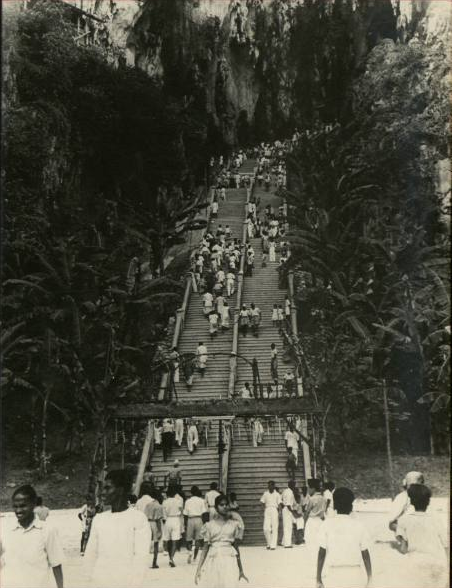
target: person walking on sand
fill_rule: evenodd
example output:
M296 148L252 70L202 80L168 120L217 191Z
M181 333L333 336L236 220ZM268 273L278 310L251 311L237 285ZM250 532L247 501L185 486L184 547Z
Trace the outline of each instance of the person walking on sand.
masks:
M215 481L210 484L210 489L205 495L205 500L206 508L209 513L211 519L215 514L215 499L221 494L218 490L218 485Z
M309 499L305 511L305 540L308 547L316 551L318 547L318 537L319 529L325 518L325 508L326 502L320 491L320 480L316 479L309 479L307 482Z
M203 500L201 492L197 486L192 486L190 491L191 496L185 503L183 514L185 519L187 549L189 552L188 563L195 562L202 542L201 531L203 524L203 515L207 512L204 499Z
M2 529L0 545L0 553L2 565L1 578L1 584L6 588L21 588L25 587L46 588L50 585L52 575L57 588L63 588L63 567L64 555L57 528L39 519L35 512L38 497L34 488L29 485L24 485L17 488L12 495L12 505L15 516L15 520L2 521Z
M150 529L147 518L142 511L132 508L128 508L128 498L131 494L132 484L132 477L129 471L123 470L114 470L107 473L102 492L102 502L106 505L111 505L111 510L97 514L93 521L90 536L85 555L84 563L93 588L122 588L126 586L133 588L141 587L147 567L151 538Z
M151 532L151 545L153 556L152 569L158 569L158 564L157 564L159 548L159 543L162 537L162 532L163 516L164 516L160 493L154 488L150 493L151 501L145 506L144 513L148 520Z
M293 527L295 520L298 516L296 509L296 504L294 492L295 488L295 481L292 479L288 481L287 489L283 490L281 497L282 507L283 539L283 546L286 548L292 548L292 541Z
M215 500L214 506L216 514L202 529L202 537L204 541L204 546L197 569L195 580L196 585L201 581L203 588L236 588L240 579L248 581L243 570L238 543L243 535L244 530L239 520L235 520L230 514L227 497L221 494Z
M334 507L337 512L337 516L326 520L321 526L318 533L318 542L319 546L317 560L317 588L364 588L370 584L372 579L372 568L369 550L371 541L367 531L363 524L350 516L353 508L354 495L352 491L347 488L338 488L334 495Z
M413 508L408 495L408 490L411 484L424 484L424 477L421 472L413 471L409 471L406 475L402 482L404 490L397 495L392 502L389 517L389 526L390 530L395 531L397 527L397 520L403 515L408 512L412 512Z
M407 490L411 505L415 510L402 515L398 520L396 531L395 530L399 550L406 558L404 568L408 573L405 585L415 588L432 588L443 587L447 585L447 553L448 545L446 529L442 528L433 515L426 512L430 503L431 495L430 489L422 484L412 483ZM335 491L334 500L336 496L337 490Z
M274 550L276 549L278 534L278 526L279 522L278 517L278 512L281 501L281 495L276 490L274 481L270 480L268 483L268 489L261 497L260 501L264 506L264 520L263 529L266 541L266 548L270 550Z
M180 501L180 497L176 497L177 489L174 485L170 485L167 490L167 497L163 502L164 527L163 534L163 540L167 543L167 547L169 556L169 565L173 568L175 567L174 556L177 548L177 544L181 537L181 526L180 519L182 512L182 507Z

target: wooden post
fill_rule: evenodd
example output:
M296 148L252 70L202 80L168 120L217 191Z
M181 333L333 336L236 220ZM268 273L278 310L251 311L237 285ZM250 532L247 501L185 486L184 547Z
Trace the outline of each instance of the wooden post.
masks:
M305 441L302 441L303 458L305 469L305 477L306 481L312 477L311 466L309 446ZM304 437L308 438L308 433L307 418L305 415L302 419L302 433Z
M390 481L390 490L391 498L394 499L394 486L393 467L391 447L390 433L389 420L389 414L387 396L386 379L383 379L383 404L385 421L386 439L386 443L388 466L388 470Z
M224 423L220 420L219 425L221 433L221 437L219 435L219 444L221 438L222 445L222 450L219 454L219 488L221 492L226 494L228 481L228 472L230 452L231 442L231 426L228 422Z
M154 427L149 420L148 422L148 426L139 466L137 476L134 487L134 494L138 497L142 482L146 465L148 461L151 444L154 434Z

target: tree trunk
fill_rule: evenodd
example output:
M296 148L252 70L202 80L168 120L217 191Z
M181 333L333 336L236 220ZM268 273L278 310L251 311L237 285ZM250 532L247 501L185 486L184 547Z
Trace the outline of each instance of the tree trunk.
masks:
M45 477L47 474L48 457L47 454L47 415L48 403L50 395L50 389L47 389L43 402L42 415L41 425L42 435L41 451L40 462L39 468L41 477Z
M31 428L30 451L29 455L30 459L30 465L34 468L38 466L39 462L39 456L37 436L37 422L36 409L37 395L35 392L32 396L31 405Z

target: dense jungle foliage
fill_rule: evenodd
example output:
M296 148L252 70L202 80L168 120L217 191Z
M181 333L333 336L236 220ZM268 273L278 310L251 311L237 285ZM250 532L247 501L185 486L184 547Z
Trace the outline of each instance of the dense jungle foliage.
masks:
M26 423L32 422L32 462L46 466L45 433L40 448L35 432L45 430L47 416L66 421L68 435L105 415L120 401L147 397L151 386L160 378L162 366L153 361L158 343L165 338L168 319L174 312L183 292L181 270L163 263L172 245L183 243L186 232L204 226L199 213L204 207L205 193L196 189L204 180L206 128L186 114L182 103L170 99L141 70L110 64L101 48L76 44L72 22L63 14L64 8L53 2L41 2L20 15L9 52L10 81L3 148L6 163L3 184L5 199L3 242L2 390L4 407L20 412ZM186 143L198 142L198 149L187 152Z
M303 138L289 160L292 182L289 195L295 222L291 239L293 250L292 265L298 272L298 290L302 344L306 358L306 375L329 424L333 445L337 442L345 449L370 446L384 448L383 387L388 394L392 432L397 449L414 452L427 451L447 452L449 448L450 312L449 282L450 212L437 188L437 161L448 157L448 133L449 107L446 88L449 65L446 58L446 47L425 45L415 41L402 46L385 39L370 52L364 73L348 93L350 116L330 132L319 131Z

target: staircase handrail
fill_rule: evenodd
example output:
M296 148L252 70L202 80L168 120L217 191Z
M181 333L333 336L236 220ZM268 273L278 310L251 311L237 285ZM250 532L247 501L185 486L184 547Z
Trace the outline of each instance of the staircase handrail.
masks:
M238 276L237 293L233 325L233 337L230 364L230 369L228 389L228 398L232 398L234 395L236 379L237 379L237 358L238 348L239 326L239 319L242 302L243 292L243 279L245 267L247 236L248 238L246 219L247 214L246 213L249 201L254 190L254 178L252 178L250 188L246 188L247 194L245 209L245 219L243 223L242 236L241 253Z
M295 350L299 345L297 315L297 311L295 303L294 273L291 269L288 273L288 284L289 298L291 305L291 323L292 337L295 344L294 346ZM311 463L309 445L303 441L302 443L303 459L306 479L311 478ZM297 358L299 365L297 371L297 392L299 397L303 397L303 384L301 374L301 359L297 354ZM302 418L302 432L306 437L308 434L307 419L304 415Z

